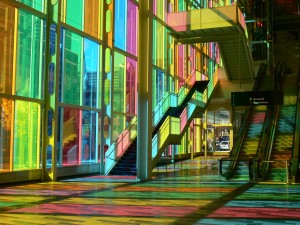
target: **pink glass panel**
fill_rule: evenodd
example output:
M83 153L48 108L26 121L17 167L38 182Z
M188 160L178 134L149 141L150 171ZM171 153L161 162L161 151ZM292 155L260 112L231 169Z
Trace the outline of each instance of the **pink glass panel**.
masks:
M126 42L127 47L127 51L132 54L136 56L137 54L137 27L138 23L137 18L137 6L130 1L128 1L128 5L127 24L127 44Z

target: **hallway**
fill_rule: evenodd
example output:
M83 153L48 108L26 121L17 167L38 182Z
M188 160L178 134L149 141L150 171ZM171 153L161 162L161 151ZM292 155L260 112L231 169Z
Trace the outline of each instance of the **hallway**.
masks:
M0 193L0 224L16 224L20 225L27 224L82 224L175 224L231 224L300 224L300 184L259 184L223 181L217 174L217 158L204 157L177 163L166 167L155 169L155 176L150 182L137 182L134 177L108 177L96 175L92 176L71 178L51 183L27 183L1 186Z

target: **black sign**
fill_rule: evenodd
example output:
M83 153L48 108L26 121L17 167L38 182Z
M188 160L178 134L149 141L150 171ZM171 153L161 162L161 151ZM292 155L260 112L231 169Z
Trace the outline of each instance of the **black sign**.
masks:
M254 92L248 91L250 92L232 92L231 95L231 105L234 106L239 106L258 105L282 105L283 103L283 91L252 91Z

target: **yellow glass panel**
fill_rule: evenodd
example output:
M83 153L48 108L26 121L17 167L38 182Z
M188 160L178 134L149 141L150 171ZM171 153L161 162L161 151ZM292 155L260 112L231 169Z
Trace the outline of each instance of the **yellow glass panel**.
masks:
M111 22L112 15L110 14L112 14L111 10L107 10L106 13L106 32L109 33L111 32L111 26L112 20Z
M106 48L105 53L105 72L108 73L111 71L111 52L110 48Z
M15 13L14 8L10 6L0 2L0 25L1 29L0 38L0 60L1 64L0 69L0 93L4 93L11 94L12 92L12 81L13 77L12 70L13 72L14 41L14 37L15 33L14 29L15 19Z

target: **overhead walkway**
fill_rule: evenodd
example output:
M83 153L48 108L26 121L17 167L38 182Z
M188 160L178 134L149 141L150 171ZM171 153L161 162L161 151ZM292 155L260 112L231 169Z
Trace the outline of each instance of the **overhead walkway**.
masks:
M170 13L168 15L167 23L171 31L169 34L174 37L176 43L189 44L211 42L217 42L220 50L220 52L228 80L232 81L236 80L241 81L254 81L254 68L252 56L249 44L245 19L241 11L238 6L234 5L232 6L228 6L187 11L182 12Z

